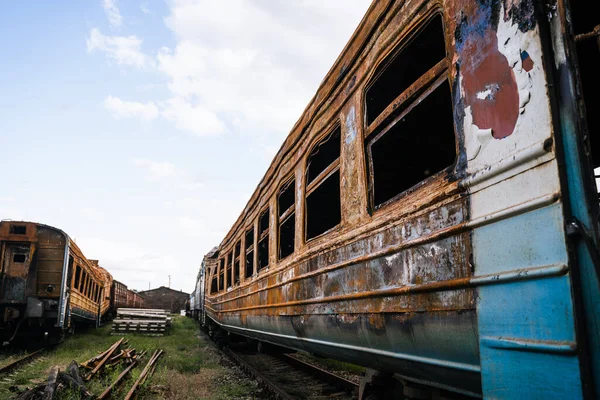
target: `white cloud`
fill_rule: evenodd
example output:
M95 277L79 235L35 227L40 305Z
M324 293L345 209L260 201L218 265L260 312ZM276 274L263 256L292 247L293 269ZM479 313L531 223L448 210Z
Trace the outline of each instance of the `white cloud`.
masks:
M149 8L148 5L147 1L145 2L143 2L140 6L141 11L145 14L147 15L152 13Z
M133 35L127 36L107 36L102 34L98 29L95 28L90 31L90 34L86 41L87 51L90 53L96 50L105 53L109 60L114 61L119 65L133 66L141 69L152 65L151 61L146 55L141 52L141 48L142 40Z
M122 118L133 117L148 121L155 119L159 113L158 107L154 103L150 102L145 103L126 101L120 99L109 95L104 102L104 107L108 110L117 118Z
M165 104L161 115L168 120L173 121L178 129L191 132L199 136L205 136L219 134L223 132L225 128L223 124L216 115L201 104L193 104L179 97L168 100Z
M179 39L174 49L162 49L157 56L157 66L167 77L172 95L188 100L193 99L199 106L224 120L230 121L230 126L240 131L275 135L278 140L287 134L316 90L319 83L338 55L370 3L368 0L355 0L340 2L329 2L324 6L321 1L285 2L285 6L276 2L233 0L227 2L215 1L171 0L170 13L165 21ZM179 105L185 108L186 102Z
M103 7L107 16L110 25L116 27L120 26L122 23L122 17L118 8L116 4L117 0L103 0Z
M145 169L147 173L147 179L150 180L155 181L176 176L176 175L181 174L174 164L165 161L161 162L154 161L146 159L137 158L132 160L133 164L137 166Z
M161 49L152 61L140 51L141 40L134 36L124 37L108 37L93 29L88 40L88 52L98 48L119 64L139 67L155 66L167 79L171 99L156 102L161 105L161 116L175 124L178 129L202 136L219 134L229 129L265 136L279 142L290 130L315 92L322 79L341 51L369 5L370 0L349 0L342 2L323 2L319 0L280 3L261 0L254 1L232 0L226 2L214 0L171 0L165 22L175 35L177 41L175 46Z
M152 288L167 284L169 273L173 276L174 282L185 282L181 278L186 272L181 262L171 255L161 254L157 251L124 241L117 241L94 237L79 237L76 241L86 256L93 259L99 259L100 265L109 271L114 278L124 283L132 289L147 290L149 282Z

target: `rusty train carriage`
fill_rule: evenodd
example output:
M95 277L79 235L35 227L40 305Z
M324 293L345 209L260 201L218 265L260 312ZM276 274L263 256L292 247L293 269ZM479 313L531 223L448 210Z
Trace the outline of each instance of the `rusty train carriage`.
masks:
M128 289L126 285L114 279L111 289L110 301L111 305L111 309L114 313L119 308L144 308L144 298L139 294L133 291Z
M92 324L99 324L101 316L101 309L102 297L104 289L103 278L103 274L99 271L97 260L87 260L75 243L69 240L69 255L67 271L68 281L67 289L69 294L67 298L68 303L66 315L68 320L73 319L76 321ZM66 326L70 326L69 321Z
M72 320L92 324L99 323L100 301L103 289L99 267L85 258L79 248L63 231L46 225L30 222L2 221L0 225L1 260L2 264L0 283L0 304L2 316L0 329L3 341L13 340L18 334L24 338L28 335L47 335L53 340L60 339L65 330L71 326Z
M126 286L114 280L109 272L100 266L98 260L88 260L65 232L53 227L33 222L0 221L0 232L0 339L4 341L38 339L47 335L51 341L61 340L63 334L75 324L81 324L97 326L111 319L115 313L117 307L143 307L144 299L138 293L128 290ZM120 297L115 295L115 286Z
M231 332L356 363L415 382L470 395L497 398L590 398L600 394L599 308L598 273L592 261L597 253L597 201L591 168L600 164L591 158L582 105L588 98L582 99L578 65L589 61L584 57L576 59L575 41L567 13L600 15L596 6L581 2L517 0L375 1L281 148L249 202L217 250L205 258L205 324L215 324Z

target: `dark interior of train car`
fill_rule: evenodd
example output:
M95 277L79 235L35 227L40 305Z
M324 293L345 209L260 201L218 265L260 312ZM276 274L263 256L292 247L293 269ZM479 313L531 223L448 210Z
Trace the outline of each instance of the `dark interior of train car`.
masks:
M254 228L252 227L246 232L245 239L245 250L246 254L245 273L245 278L249 278L253 275L254 271Z
M283 259L290 255L294 252L295 232L295 179L292 179L281 187L278 197L278 209L279 231L279 259Z
M309 240L322 234L339 224L341 219L340 179L339 166L341 131L339 126L334 131L319 142L313 149L308 157L306 177L307 190L306 197L306 239Z
M441 17L435 16L412 40L405 48L390 56L391 60L383 62L366 94L367 124L377 123L377 117L394 102L394 110L388 118L392 122L380 123L376 129L380 132L367 138L367 153L369 158L371 199L372 207L377 209L419 182L453 164L456 156L456 150L450 89L446 80L431 82L427 72L435 68L446 56L444 37Z
M575 37L582 91L585 104L585 113L587 124L587 134L589 138L594 169L600 167L600 112L600 99L598 95L600 88L600 1L574 0L571 3L571 15ZM600 170L594 174L600 175Z
M259 219L259 230L258 253L258 259L257 272L264 268L268 266L269 262L269 208L267 208L261 215Z

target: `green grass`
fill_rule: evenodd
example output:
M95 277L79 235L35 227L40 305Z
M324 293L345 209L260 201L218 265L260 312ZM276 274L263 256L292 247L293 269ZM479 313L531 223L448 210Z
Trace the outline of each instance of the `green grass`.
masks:
M220 400L253 397L253 393L256 389L246 378L220 364L220 354L212 342L199 332L197 323L187 317L175 316L168 334L161 337L153 337L137 335L125 335L129 342L128 347L135 347L139 353L145 349L147 353L140 365L136 366L122 383L112 398L123 398L143 369L155 349L162 349L166 352L159 360L154 376L138 389L138 399L210 399ZM9 398L15 394L9 391L9 387L14 385L21 389L45 381L52 366L58 365L63 371L71 360L82 362L105 350L121 336L110 336L110 325L101 328L78 332L56 348L34 362L20 369L8 379L0 380L0 399ZM89 391L98 396L116 378L126 366L118 365L114 367L105 369L101 375L93 378L87 385ZM72 400L80 398L76 392L65 391L60 394L59 400Z

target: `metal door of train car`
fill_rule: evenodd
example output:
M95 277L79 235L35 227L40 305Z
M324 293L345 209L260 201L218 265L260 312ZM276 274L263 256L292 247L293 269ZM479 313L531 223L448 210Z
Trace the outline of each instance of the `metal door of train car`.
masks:
M0 296L4 301L26 301L26 290L31 258L31 249L29 244L15 244L11 243L6 245L4 252L2 274L2 292Z

